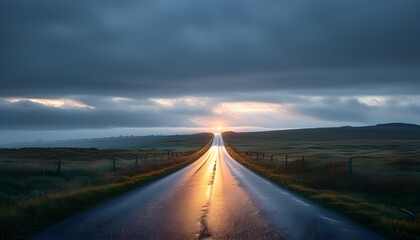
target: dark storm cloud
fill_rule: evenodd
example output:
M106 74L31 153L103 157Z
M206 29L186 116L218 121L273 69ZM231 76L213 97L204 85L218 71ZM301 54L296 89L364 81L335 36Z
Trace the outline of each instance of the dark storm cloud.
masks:
M416 0L335 0L259 1L243 0L221 1L152 0L138 1L77 0L69 1L33 0L14 1L0 0L0 130L7 133L0 136L5 142L15 130L56 130L167 127L204 127L223 121L233 126L257 125L261 127L287 128L348 124L372 124L395 121L419 123L420 115L420 14L420 1ZM83 105L55 107L39 104L39 99L75 101ZM269 106L267 111L248 111L251 106Z
M420 56L420 2L416 0L387 1L345 1L327 0L315 1L305 0L289 2L279 1L126 1L122 2L102 1L57 1L37 0L33 1L0 1L0 97L56 97L80 95L128 96L138 98L205 94L209 96L226 94L230 92L245 92L273 90L294 91L315 95L330 94L350 94L367 92L395 94L420 94Z

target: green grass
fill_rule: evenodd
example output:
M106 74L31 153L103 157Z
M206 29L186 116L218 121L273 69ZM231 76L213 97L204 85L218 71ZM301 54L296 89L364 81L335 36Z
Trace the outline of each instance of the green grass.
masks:
M26 143L20 143L3 145L3 147L15 148L32 147L36 147L47 148L54 147L56 148L61 147L84 148L111 149L145 149L149 150L153 149L160 150L171 150L180 151L186 149L195 149L199 148L207 143L207 139L213 135L212 133L197 133L199 134L181 135L171 135L167 136L163 135L149 136L125 136L105 138L84 139L49 141Z
M199 150L189 155L175 156L168 161L165 156L162 162L159 156L154 159L150 155L147 160L140 157L136 165L134 156L146 153L166 153L168 152L129 150L109 150L56 148L44 149L40 148L22 149L0 149L0 239L22 239L62 219L89 208L123 193L132 190L175 171L193 162L205 153L211 145L211 138L207 138L207 144ZM62 176L57 177L57 159L58 155L62 160ZM116 170L113 169L112 158L116 158Z
M272 139L260 137L252 140L231 134L224 134L225 143L233 147L228 147L229 153L242 164L266 177L276 183L352 218L366 226L370 227L393 239L416 239L420 234L420 169L420 140L350 140L320 141L288 140L277 141ZM416 215L416 222L411 221L406 214L401 212L401 208L411 209ZM264 152L265 158L256 160L256 156L248 156L243 153L247 151ZM347 166L349 156L353 158L353 175L349 174ZM270 157L272 153L277 153L272 162ZM284 163L286 153L288 157L288 165ZM301 161L301 156L305 156L305 162Z

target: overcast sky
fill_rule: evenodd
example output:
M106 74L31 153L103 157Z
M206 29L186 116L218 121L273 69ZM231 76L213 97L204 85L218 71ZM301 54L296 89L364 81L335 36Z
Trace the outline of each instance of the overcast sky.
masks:
M351 125L356 126L390 122L420 123L420 0L299 0L289 1L267 0L212 0L146 0L140 1L74 0L64 1L42 0L0 1L0 143L41 139L83 138L118 135L168 134L212 130L218 126L235 130L252 130Z

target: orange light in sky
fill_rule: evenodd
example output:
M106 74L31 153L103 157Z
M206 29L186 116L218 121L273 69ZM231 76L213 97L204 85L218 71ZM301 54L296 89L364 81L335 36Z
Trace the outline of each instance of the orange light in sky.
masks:
M220 104L214 108L213 107L213 112L219 114L230 113L228 114L235 113L244 113L267 112L275 112L282 108L280 104L279 104L260 102L226 102Z

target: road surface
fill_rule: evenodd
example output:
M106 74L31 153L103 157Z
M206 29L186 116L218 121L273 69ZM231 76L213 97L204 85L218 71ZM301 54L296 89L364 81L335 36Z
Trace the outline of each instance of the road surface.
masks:
M354 240L363 239L380 239L379 236L357 225L342 217L297 196L286 190L276 186L245 168L230 157L223 144L223 140L220 134L216 134L211 149L198 160L189 166L151 184L121 196L90 210L69 218L32 237L32 239L350 239Z

